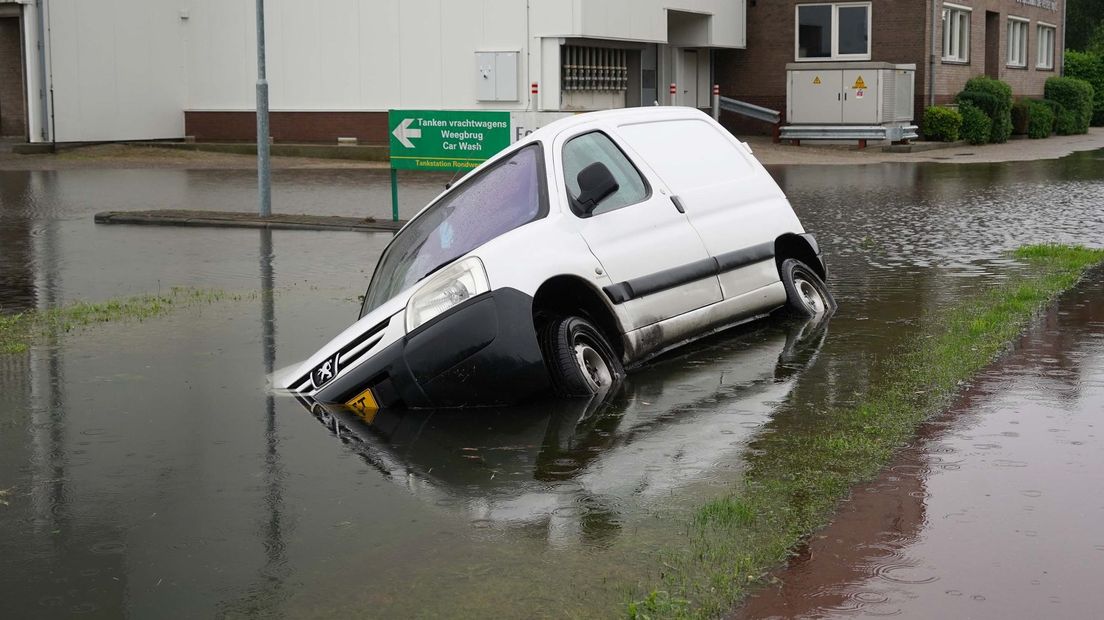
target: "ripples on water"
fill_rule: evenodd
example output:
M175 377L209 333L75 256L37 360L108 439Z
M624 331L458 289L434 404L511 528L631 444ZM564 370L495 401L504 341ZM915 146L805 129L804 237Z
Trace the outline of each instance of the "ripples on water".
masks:
M380 615L521 615L538 607L581 616L622 602L623 583L636 581L654 565L647 552L681 540L680 515L738 482L747 441L765 432L800 432L810 419L878 385L881 359L919 329L918 319L1010 271L1004 252L1022 243L1048 240L1101 244L1101 166L1078 155L1060 162L966 166L907 165L779 168L773 171L826 253L841 311L807 348L791 326L768 323L721 336L636 373L622 399L602 408L565 406L463 417L400 415L338 425L264 393L263 378L272 365L292 364L348 324L387 235L274 232L275 322L250 304L219 306L144 324L99 328L0 365L0 490L15 488L0 516L0 578L3 603L30 617L47 605L76 610L90 602L113 615L159 615L170 608L194 617L245 612L344 615L369 608ZM258 231L97 227L90 218L98 210L157 207L251 209L254 200L248 171L107 171L0 172L0 312L148 292L172 285L254 290L258 289ZM323 213L388 215L386 175L299 170L278 183L276 194L288 211L307 204ZM911 481L958 466L958 449L894 470L882 496L907 498L903 537L926 521L927 488ZM889 554L881 571L887 583L928 579L927 565ZM897 603L878 589L857 591L836 605L891 611ZM426 200L439 190L438 180L403 195ZM1055 385L1071 380L1067 373L1050 373ZM969 441L1006 445L1006 437ZM365 585L349 588L350 574Z

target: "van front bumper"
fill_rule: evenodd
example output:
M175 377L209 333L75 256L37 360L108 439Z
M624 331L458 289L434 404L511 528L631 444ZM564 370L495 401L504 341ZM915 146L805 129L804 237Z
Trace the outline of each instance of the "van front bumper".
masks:
M319 402L345 403L369 388L380 407L452 407L512 404L549 388L549 378L534 328L531 297L515 289L503 288L480 295L446 312L381 350L319 389L313 396Z

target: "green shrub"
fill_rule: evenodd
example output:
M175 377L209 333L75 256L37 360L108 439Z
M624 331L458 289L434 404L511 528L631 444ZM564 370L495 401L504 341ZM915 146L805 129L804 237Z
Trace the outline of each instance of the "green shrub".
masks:
M1011 114L1013 103L1011 86L1001 81L984 76L979 76L969 80L964 89L958 96L957 101L967 101L979 108L990 118L992 123L989 141L996 143L1005 143L1013 131Z
M925 138L932 141L953 142L959 140L959 133L962 123L962 115L956 110L945 107L932 106L925 109L923 120L923 131Z
M1063 107L1056 117L1055 126L1055 132L1059 135L1073 135L1083 133L1080 129L1080 122L1077 114L1073 111Z
M968 102L964 102L959 105L959 111L962 117L961 138L974 145L983 145L989 141L992 127L992 120L986 113L976 106Z
M1050 77L1045 84L1045 98L1057 101L1065 108L1064 114L1058 114L1057 129L1059 135L1086 134L1093 114L1093 86L1086 81L1080 79L1067 77Z
M1012 110L1013 135L1026 135L1028 132L1028 128L1030 121L1030 104L1029 100L1021 99L1014 104Z
M1056 119L1063 113L1065 109L1064 106L1056 101L1048 99L1041 100L1043 104L1048 106L1052 111Z
M1049 137L1054 129L1056 117L1051 106L1044 102L1039 100L1027 100L1028 119L1027 132L1028 137L1032 139L1040 139Z
M1092 126L1104 126L1104 54L1087 52L1080 52L1069 50L1065 54L1064 74L1068 77L1081 79L1090 83L1094 87Z

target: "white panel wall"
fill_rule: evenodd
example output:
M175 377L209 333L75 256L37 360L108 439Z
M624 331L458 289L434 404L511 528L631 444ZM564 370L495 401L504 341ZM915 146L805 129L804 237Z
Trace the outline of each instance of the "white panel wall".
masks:
M320 3L297 0L268 0L266 7L268 66L272 110L322 111L339 110L385 110L389 108L460 108L527 109L529 96L526 55L526 3L511 0L330 0ZM254 105L255 64L252 2L221 0L186 0L191 6L188 28L188 110L251 110ZM475 51L520 51L518 102L476 102Z
M113 0L98 2L83 0L50 0L48 14L56 140L60 142L168 138L183 136L183 107L185 102L183 25L179 16L179 6L163 0Z
M189 18L185 24L186 55L188 96L186 108L194 109L252 109L254 105L256 72L254 4L241 0L187 0Z
M541 109L557 109L560 104L558 48L561 37L584 37L664 43L668 38L667 9L709 14L711 46L744 46L745 0L518 0L267 0L268 73L272 110L336 111L341 110L376 111L392 108L537 109L529 94L529 82L541 81ZM56 139L62 142L182 137L184 110L253 110L256 74L254 4L251 0L47 0ZM477 102L474 74L476 51L519 51L517 102ZM32 97L29 110L33 134L37 137L38 113ZM29 70L37 66L28 44ZM28 76L29 86L35 86L37 74Z
M709 45L720 47L744 47L746 42L745 0L581 0L581 36L600 38L623 39L664 43L668 38L666 10L670 9L712 15Z

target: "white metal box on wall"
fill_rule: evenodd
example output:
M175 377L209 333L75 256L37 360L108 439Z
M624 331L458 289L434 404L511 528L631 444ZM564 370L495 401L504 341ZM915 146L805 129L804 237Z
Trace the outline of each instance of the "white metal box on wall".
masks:
M476 82L477 100L482 101L515 101L519 100L518 87L518 61L519 53L515 51L507 52L476 52Z
M877 125L912 121L915 65L897 65L879 62L846 62L842 63L792 63L787 66L787 122L793 124L824 124Z

